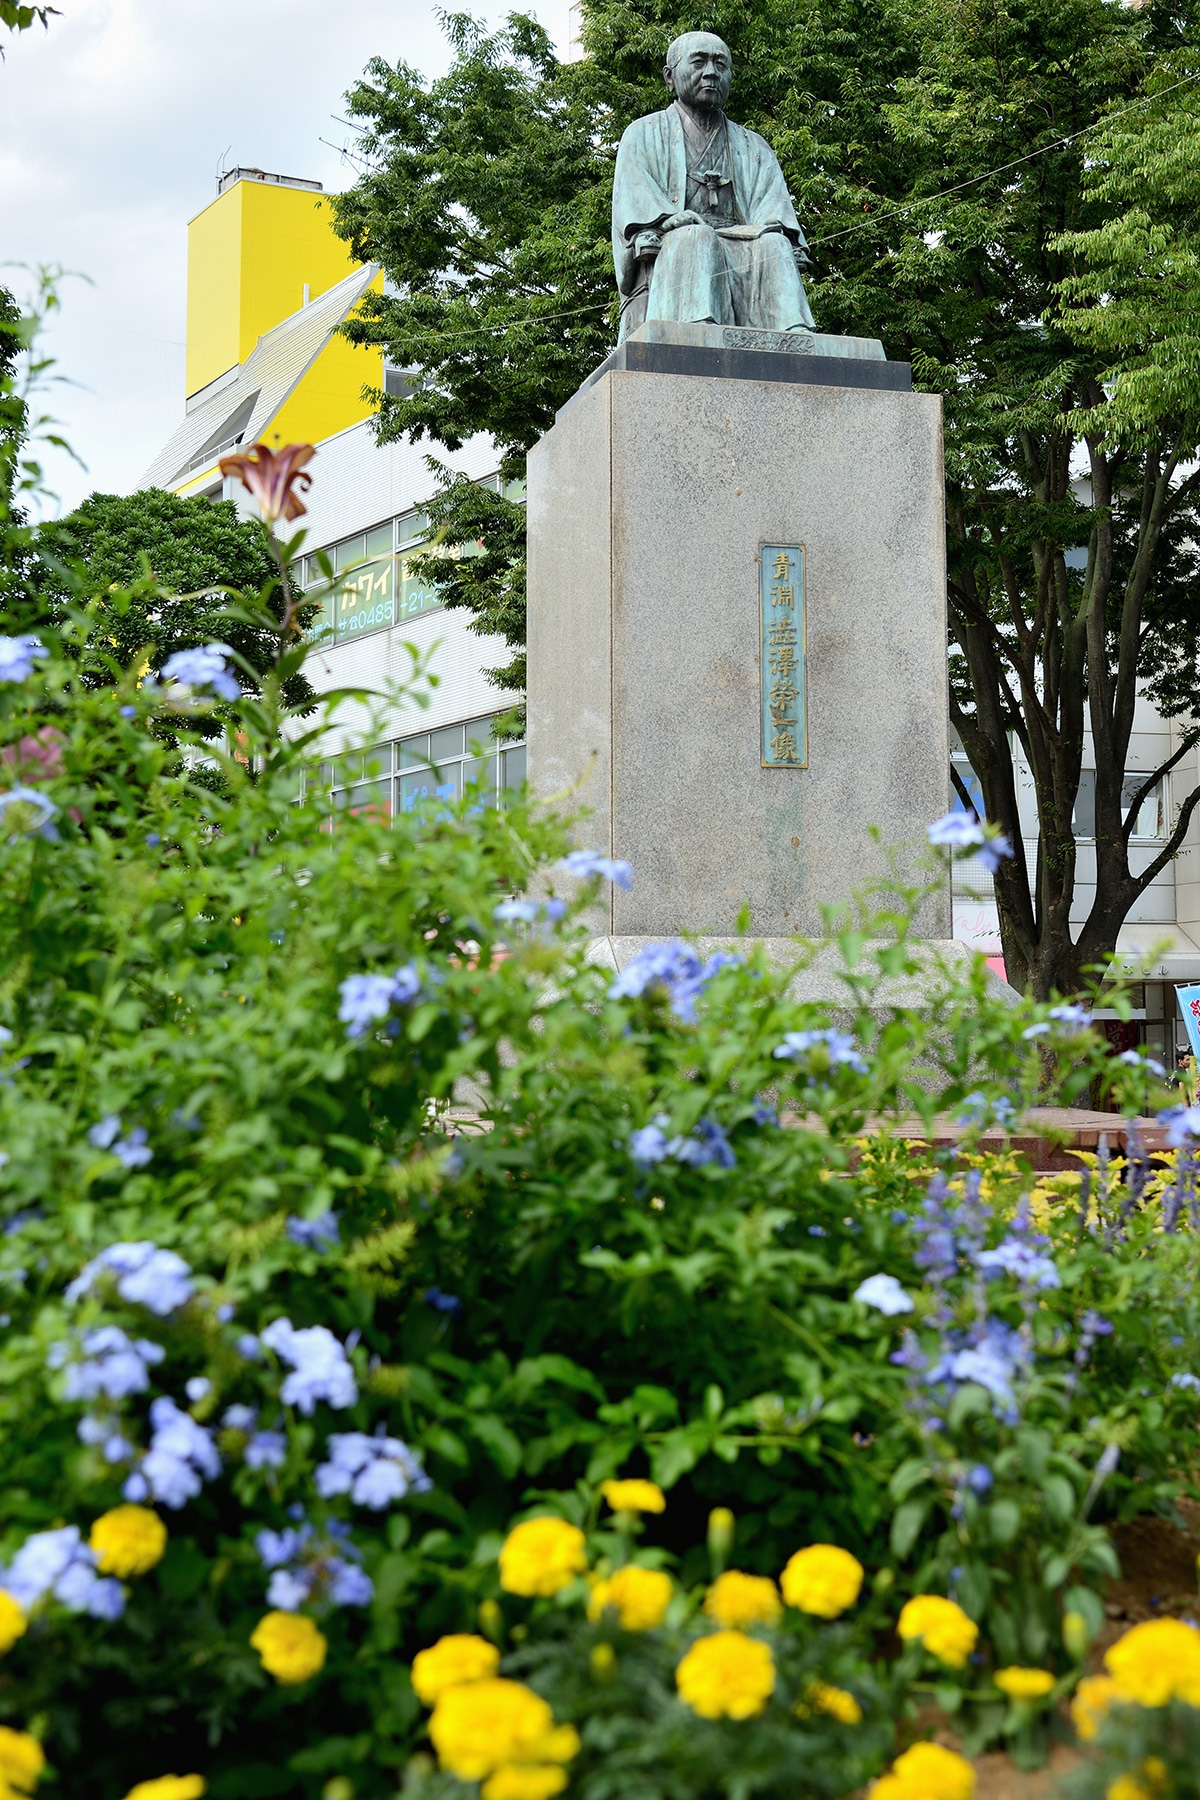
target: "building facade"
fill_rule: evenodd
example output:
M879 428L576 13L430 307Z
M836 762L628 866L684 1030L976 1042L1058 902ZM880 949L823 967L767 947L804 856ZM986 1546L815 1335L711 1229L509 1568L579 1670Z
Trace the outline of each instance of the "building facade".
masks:
M150 465L141 482L183 495L233 499L246 513L255 510L238 484L220 476L220 457L255 442L316 444L298 578L308 587L320 583L319 552L343 578L323 605L308 675L317 691L362 687L374 697L340 704L330 746L338 752L369 735L374 746L364 766L361 753L330 758L335 804L413 805L422 792L458 793L472 776L512 787L524 778L524 746L492 743L491 720L511 702L487 681L488 671L510 659L505 643L470 631L470 614L442 607L435 591L417 580L411 561L427 540L423 504L436 486L423 450L406 443L380 447L370 427L381 391L403 373L386 370L381 353L347 343L337 328L382 278L377 266L354 264L334 231L320 183L238 167L221 178L216 198L188 225L187 390L183 421ZM496 456L490 441L479 436L453 455L453 467L474 479L496 483Z

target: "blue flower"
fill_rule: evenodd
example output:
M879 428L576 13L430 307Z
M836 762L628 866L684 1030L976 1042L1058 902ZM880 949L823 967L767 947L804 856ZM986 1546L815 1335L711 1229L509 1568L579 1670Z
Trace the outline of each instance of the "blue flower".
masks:
M195 1405L203 1401L211 1391L212 1384L208 1377L196 1376L188 1379L185 1385L185 1394L189 1401Z
M351 976L341 982L339 988L341 999L338 1016L347 1026L347 1037L360 1038L371 1025L386 1018L393 1004L406 1005L415 1000L421 992L420 976L412 962L396 970L395 975L363 974Z
M852 1298L876 1309L888 1317L910 1312L914 1309L914 1303L895 1276L885 1273L878 1273L861 1282L854 1292Z
M160 1317L165 1317L186 1303L195 1291L190 1268L176 1253L158 1248L151 1240L112 1244L89 1262L66 1290L65 1299L70 1303L90 1292L103 1273L117 1274L116 1291L127 1302L143 1305Z
M71 1611L111 1621L121 1616L125 1603L125 1591L118 1581L97 1575L95 1555L82 1541L78 1527L67 1526L30 1535L19 1549L9 1567L0 1576L0 1586L7 1590L23 1611L28 1612L44 1598L50 1595Z
M1016 1117L1016 1110L1011 1100L1003 1096L990 1098L981 1092L973 1092L964 1098L956 1114L957 1121L965 1125L986 1127L992 1121L1004 1128L1010 1127Z
M282 1385L280 1396L285 1405L295 1405L304 1416L311 1416L317 1403L322 1400L335 1409L344 1409L357 1401L357 1389L353 1372L343 1347L328 1329L322 1326L312 1326L298 1330L285 1318L278 1318L261 1333L261 1342L293 1369Z
M314 1479L318 1494L325 1499L348 1493L354 1503L376 1510L383 1510L410 1492L418 1493L427 1491L433 1486L414 1453L400 1440L379 1433L373 1437L356 1432L330 1435L327 1445L328 1461L316 1468Z
M274 1430L257 1431L249 1440L244 1450L244 1460L247 1467L254 1470L265 1468L280 1468L285 1464L287 1452L287 1438L283 1432Z
M978 848L977 855L978 860L990 874L995 874L1002 860L1013 859L1014 852L1009 838L1000 834L987 836Z
M257 1409L251 1406L235 1403L227 1408L220 1421L224 1428L245 1433L253 1432L258 1416Z
M1158 1123L1166 1127L1168 1145L1173 1148L1187 1148L1200 1134L1200 1106L1186 1107L1177 1104L1158 1113Z
M59 809L49 798L38 790L24 785L17 785L0 794L0 829L7 829L10 838L37 835L52 841L57 839L59 834L52 822Z
M221 1462L210 1431L177 1406L172 1398L161 1396L153 1401L150 1408L151 1436L150 1447L136 1470L127 1478L123 1491L125 1499L139 1503L150 1497L173 1509L178 1509L201 1492L203 1479L212 1479L221 1473Z
M327 1560L329 1579L329 1597L334 1605L367 1606L375 1595L372 1579L354 1563L338 1557L332 1557Z
M253 1334L247 1333L238 1337L235 1348L240 1356L246 1361L255 1362L262 1360L262 1348L259 1338Z
M133 705L125 704L118 708L119 715L126 719L134 719L137 715L137 709Z
M1059 1034L1068 1038L1078 1035L1092 1024L1092 1016L1088 1009L1075 1003L1061 1003L1049 1009L1047 1020L1032 1024L1022 1032L1022 1039L1032 1041L1052 1033L1056 1025L1062 1028Z
M317 1537L311 1524L304 1520L303 1509L290 1509L298 1514L297 1528L276 1532L268 1529L258 1532L255 1542L264 1566L272 1572L267 1591L268 1604L281 1610L295 1611L309 1600L326 1598L334 1605L366 1606L375 1594L372 1581L358 1565L359 1552L349 1541L349 1529L339 1521L329 1521L323 1538Z
M713 1163L722 1168L730 1168L736 1165L736 1156L723 1129L716 1120L706 1117L702 1118L689 1136L677 1135L667 1139L665 1129L669 1122L666 1113L659 1113L651 1124L632 1132L627 1144L631 1158L638 1166L647 1167L670 1159L689 1166L700 1167Z
M1060 1288L1061 1280L1056 1265L1051 1258L1020 1238L1010 1237L1002 1241L995 1249L980 1251L975 1260L977 1268L989 1278L1003 1273L1013 1274L1024 1286L1041 1291Z
M309 1542L313 1534L311 1525L303 1524L299 1529L288 1527L279 1533L267 1527L256 1533L255 1545L264 1567L269 1570L281 1567L294 1560Z
M969 1471L966 1478L967 1486L975 1493L981 1496L989 1492L994 1484L993 1471L985 1464L976 1464Z
M1174 1388L1186 1391L1200 1391L1200 1377L1190 1372L1177 1372L1170 1377L1169 1385Z
M436 1311L452 1316L462 1311L463 1301L456 1296L446 1293L437 1286L433 1286L424 1291L422 1297L425 1303Z
M307 1601L312 1591L313 1581L306 1573L297 1573L284 1569L278 1569L273 1574L267 1588L267 1604L273 1608L293 1612Z
M69 1361L70 1344L53 1345L49 1359L51 1368L66 1365L64 1396L69 1400L92 1400L102 1396L112 1400L120 1400L149 1389L149 1368L162 1361L165 1353L161 1345L145 1340L132 1340L117 1326L109 1325L96 1328L83 1334L81 1345L86 1361Z
M165 680L175 682L188 689L210 688L218 697L233 702L241 697L242 691L226 660L233 653L229 645L221 643L211 643L205 646L173 653L164 664L161 673Z
M848 1033L832 1028L788 1032L772 1054L779 1060L806 1061L810 1075L843 1066L862 1074L868 1073L868 1065L862 1055L854 1038Z
M534 924L543 919L551 923L557 923L567 912L567 902L559 898L552 898L541 900L513 898L499 903L493 907L493 919L497 924L512 923Z
M927 837L931 845L956 849L974 848L983 844L985 837L984 827L973 813L962 811L952 811L942 816L927 828Z
M779 1115L777 1109L772 1105L758 1098L754 1106L753 1116L755 1123L761 1127L779 1125Z
M615 886L627 892L633 887L633 874L631 866L627 861L610 858L597 851L576 850L569 853L564 860L565 866L572 875L581 878L597 876L607 879Z
M1148 1073L1160 1078L1165 1078L1166 1071L1163 1065L1156 1060L1131 1048L1115 1057L1115 1062L1126 1067Z
M89 1129L87 1136L90 1143L97 1148L111 1151L128 1169L143 1166L152 1161L153 1153L147 1146L147 1130L143 1127L135 1127L123 1139L120 1135L123 1125L119 1114L110 1114Z
M719 951L705 961L689 946L678 940L646 945L616 978L608 989L608 998L641 997L649 988L660 987L665 990L672 1010L682 1022L695 1024L697 1002L707 985L722 968L740 966L741 958Z
M290 1240L299 1245L321 1251L333 1248L339 1241L338 1213L327 1210L314 1218L291 1217L287 1220L286 1233Z
M0 636L0 682L11 683L20 683L25 681L33 671L35 661L47 657L49 653L47 649L35 635L28 634L16 637Z

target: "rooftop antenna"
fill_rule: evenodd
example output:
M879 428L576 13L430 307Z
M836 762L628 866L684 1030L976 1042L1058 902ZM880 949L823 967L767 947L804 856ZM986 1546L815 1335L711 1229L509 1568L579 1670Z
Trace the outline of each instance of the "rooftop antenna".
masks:
M232 147L230 143L221 154L216 170L215 175L218 192L220 191L220 186L225 170L226 159Z

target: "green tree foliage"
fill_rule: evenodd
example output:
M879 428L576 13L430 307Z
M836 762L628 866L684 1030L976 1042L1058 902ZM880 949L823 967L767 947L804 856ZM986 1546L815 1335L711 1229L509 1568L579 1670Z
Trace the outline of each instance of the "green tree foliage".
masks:
M1139 103L1145 81L1165 83L1194 27L1189 11L1165 0L1137 9L1088 0L863 5L837 0L743 10L718 3L700 20L653 1L590 0L583 62L560 67L530 21L515 20L491 38L457 17L451 74L426 85L410 69L376 62L348 102L363 131L364 175L338 206L339 226L358 254L380 259L396 285L351 330L429 375L421 394L383 402L380 436L437 436L454 448L477 429L496 437L510 470L613 340L607 214L614 146L629 119L662 103L661 60L671 35L700 23L725 35L735 55L734 115L763 133L778 152L817 258L809 289L821 328L882 337L889 355L912 362L915 384L945 398L952 718L982 784L988 810L1018 851L997 880L1006 965L1018 987L1076 989L1084 968L1105 958L1131 905L1178 847L1197 796L1182 797L1163 853L1134 873L1128 840L1140 801L1126 782L1134 697L1141 679L1168 713L1185 708L1195 680L1194 489L1179 471L1187 447L1169 422L1160 440L1110 444L1099 427L1111 356L1059 295L1075 264L1062 236L1118 220L1125 202L1087 173L1090 134L1110 111ZM515 522L496 509L497 554L468 581L447 566L435 582L519 644L522 581ZM1075 806L1089 728L1097 763L1097 894L1082 931L1069 924L1076 891ZM1033 867L1024 857L1009 743L1014 733L1034 774L1042 846ZM448 537L490 527L460 483L439 502Z
M59 9L47 5L27 4L20 0L0 0L0 24L15 32L24 31L37 22L47 27L49 16L59 16Z
M40 564L32 600L35 615L59 620L81 604L91 604L119 669L141 658L157 668L173 652L223 638L259 673L272 666L276 650L275 633L262 617L232 618L223 588L269 594L272 616L282 617L277 572L261 522L239 516L233 502L182 497L154 488L126 496L93 494L65 518L42 525L35 535ZM297 673L287 696L294 703L312 695L307 680Z

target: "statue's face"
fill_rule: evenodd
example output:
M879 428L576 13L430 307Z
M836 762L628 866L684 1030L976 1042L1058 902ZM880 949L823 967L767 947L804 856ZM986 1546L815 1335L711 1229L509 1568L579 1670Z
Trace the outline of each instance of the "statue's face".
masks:
M666 69L667 84L672 93L686 105L703 108L723 107L729 95L732 76L731 56L728 47L715 35L697 32L688 35L683 39L675 62Z

